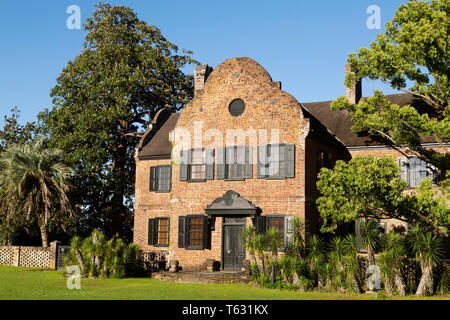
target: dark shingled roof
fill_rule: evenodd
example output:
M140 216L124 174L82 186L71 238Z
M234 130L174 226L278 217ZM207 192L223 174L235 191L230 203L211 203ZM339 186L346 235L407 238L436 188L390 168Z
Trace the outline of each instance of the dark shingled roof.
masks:
M169 134L175 127L180 113L173 113L160 129L157 131L148 143L143 145L138 154L139 158L158 157L166 156L170 156L172 151L172 147L169 138Z
M350 113L346 110L330 111L330 105L332 101L323 101L325 102L302 103L302 106L314 117L321 123L340 141L347 147L384 145L384 143L372 136L358 134L351 131L351 128L354 124ZM400 106L411 105L422 112L429 111L430 106L421 98L410 94L395 94L391 95L386 95L387 100ZM421 143L431 143L436 142L432 137L424 137Z

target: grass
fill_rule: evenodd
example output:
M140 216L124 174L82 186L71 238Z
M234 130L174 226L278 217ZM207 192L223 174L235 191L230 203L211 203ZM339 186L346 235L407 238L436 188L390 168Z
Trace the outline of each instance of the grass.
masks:
M250 285L224 284L211 285L207 284L188 284L165 282L148 278L106 279L81 279L81 290L71 290L67 289L63 272L32 268L21 268L0 266L0 300L127 300L372 300L377 298L370 295L337 294L318 292L299 292L283 290L276 290L257 288ZM450 296L435 296L426 299L450 299ZM417 299L414 297L406 297L406 299Z

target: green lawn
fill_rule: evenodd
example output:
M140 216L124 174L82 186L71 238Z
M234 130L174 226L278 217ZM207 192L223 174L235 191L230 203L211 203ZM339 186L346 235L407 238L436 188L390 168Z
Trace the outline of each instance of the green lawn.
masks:
M81 290L67 290L66 281L62 272L48 271L41 269L21 268L0 266L0 300L28 299L45 300L88 300L92 299L107 300L130 300L134 299L145 300L168 300L172 299L181 300L312 300L320 300L337 299L341 300L368 299L376 299L369 295L349 295L314 292L303 293L291 291L256 288L250 285L232 285L184 284L160 281L148 278L116 279L81 279ZM450 299L450 297L443 297L437 296L432 299ZM409 300L415 297L408 297Z

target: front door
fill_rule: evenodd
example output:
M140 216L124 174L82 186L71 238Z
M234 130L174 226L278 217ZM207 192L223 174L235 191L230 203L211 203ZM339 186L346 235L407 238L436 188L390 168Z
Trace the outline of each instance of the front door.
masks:
M223 270L236 270L240 271L242 267L243 260L245 260L245 247L244 240L242 236L245 229L245 218L229 218L225 217L223 221Z

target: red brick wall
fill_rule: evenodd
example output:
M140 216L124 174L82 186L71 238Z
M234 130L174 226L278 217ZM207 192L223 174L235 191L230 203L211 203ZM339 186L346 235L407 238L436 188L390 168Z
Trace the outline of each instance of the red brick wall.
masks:
M305 218L305 137L309 130L309 121L304 119L300 105L292 96L280 89L280 84L272 81L268 73L256 62L248 58L239 58L226 61L214 70L207 80L204 90L197 93L196 97L184 108L177 123L177 128L184 128L193 135L193 121L202 121L203 133L209 129L217 129L226 137L226 129L268 129L270 144L270 130L274 128L279 130L280 143L296 144L296 161L295 178L278 181L271 181L257 178L257 166L253 165L253 178L242 181L232 181L214 180L198 183L179 181L179 167L176 153L174 157L175 163L172 167L172 190L170 194L149 193L149 166L169 164L171 160L149 160L137 162L135 210L135 224L134 241L144 250L153 250L164 249L147 246L147 238L148 218L153 217L170 217L170 239L173 243L173 258L180 261L180 265L185 269L205 268L207 259L213 258L221 262L222 232L222 218L217 218L211 240L211 250L188 250L178 247L178 215L205 214L205 207L229 190L233 190L262 209L264 215L279 214L294 215ZM247 107L241 116L232 117L228 109L230 102L238 98L243 99ZM253 146L255 160L257 145L247 140L245 144ZM205 141L203 145L208 146L212 141ZM247 226L253 222L248 217Z

